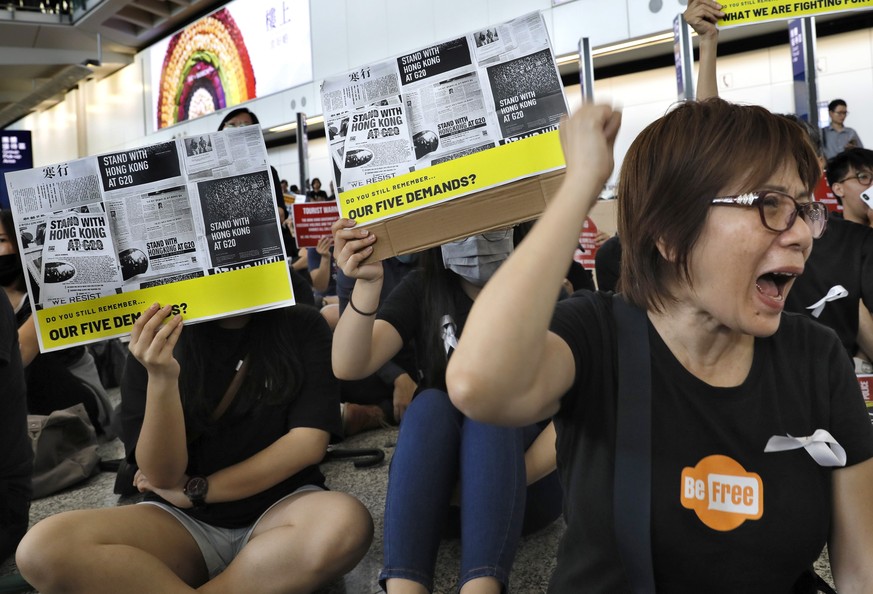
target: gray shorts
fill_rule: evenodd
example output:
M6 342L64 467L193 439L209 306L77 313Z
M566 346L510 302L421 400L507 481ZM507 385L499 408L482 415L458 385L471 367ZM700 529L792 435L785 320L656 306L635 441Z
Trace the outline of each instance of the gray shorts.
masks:
M166 511L174 517L185 527L195 540L202 554L208 570L210 579L221 573L239 553L248 541L255 528L260 521L272 508L291 496L308 491L324 491L325 489L316 485L305 485L277 501L261 514L257 520L247 527L231 528L216 527L191 517L182 510L163 502L155 501L143 501L139 503L156 506Z

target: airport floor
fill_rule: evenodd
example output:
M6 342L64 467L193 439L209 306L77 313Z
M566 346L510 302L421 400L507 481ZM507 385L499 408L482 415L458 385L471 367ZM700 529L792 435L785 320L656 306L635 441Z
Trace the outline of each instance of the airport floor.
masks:
M319 591L318 594L375 594L383 591L377 584L382 561L382 534L384 502L387 485L388 467L397 437L396 427L363 433L345 440L340 448L380 448L386 453L385 460L378 466L356 469L352 459L331 460L321 465L329 485L334 490L347 492L359 498L371 512L375 525L375 536L369 551L357 567L342 579ZM549 577L554 567L558 541L564 530L563 520L559 520L540 532L523 539L510 578L510 592L518 594L538 594L546 591ZM138 498L121 499L112 492L116 474L103 472L98 474L81 484L56 494L33 502L31 510L31 524L51 515L67 510L106 507L134 503ZM459 540L445 540L441 546L437 563L434 594L451 594L457 591ZM100 445L101 456L105 459L120 458L124 451L118 439ZM13 559L0 560L0 584L12 574L17 573ZM817 570L829 583L831 579L826 551L815 566ZM117 389L110 392L113 398L118 399ZM20 592L36 592L32 590L13 590ZM0 588L0 592L14 591Z

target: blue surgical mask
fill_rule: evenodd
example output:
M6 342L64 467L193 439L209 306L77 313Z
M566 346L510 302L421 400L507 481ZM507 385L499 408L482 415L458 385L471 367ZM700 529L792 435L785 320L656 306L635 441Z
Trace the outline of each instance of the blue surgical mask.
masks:
M513 250L513 238L511 228L472 236L465 239L441 245L444 266L476 286L483 287Z

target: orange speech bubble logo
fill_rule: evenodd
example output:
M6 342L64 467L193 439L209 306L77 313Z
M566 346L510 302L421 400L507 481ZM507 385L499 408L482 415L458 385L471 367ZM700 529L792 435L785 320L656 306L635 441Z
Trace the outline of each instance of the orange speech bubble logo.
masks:
M763 484L758 474L746 472L742 465L727 456L719 455L712 455L704 458L694 468L684 467L681 477L681 502L683 507L694 510L700 520L707 526L715 530L728 531L739 527L745 520L759 520L763 512Z

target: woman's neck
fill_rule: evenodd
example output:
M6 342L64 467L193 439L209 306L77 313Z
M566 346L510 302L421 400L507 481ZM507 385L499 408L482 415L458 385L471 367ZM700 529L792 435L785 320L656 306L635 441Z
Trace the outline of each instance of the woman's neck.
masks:
M752 365L754 350L754 337L726 327L704 312L693 311L681 304L675 304L658 313L651 311L646 313L658 333L676 359L694 376L710 385L720 387L730 387L740 385L747 377Z

